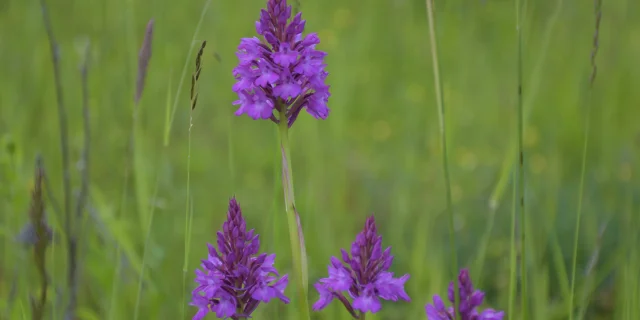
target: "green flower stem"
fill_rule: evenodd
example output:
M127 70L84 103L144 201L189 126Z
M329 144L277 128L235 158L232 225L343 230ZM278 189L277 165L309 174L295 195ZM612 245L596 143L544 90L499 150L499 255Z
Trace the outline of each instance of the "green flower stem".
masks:
M298 302L301 319L310 319L307 296L308 282L307 275L306 250L304 246L304 240L301 228L299 226L299 218L296 211L295 206L292 172L291 168L290 145L288 135L288 124L285 107L280 104L280 120L279 127L280 143L282 158L282 178L284 194L284 198L291 246L295 280L298 291Z
M448 217L449 237L451 250L450 251L450 266L454 284L454 309L455 319L461 319L460 314L460 294L458 276L458 268L456 238L454 222L454 217L450 174L449 170L448 149L447 144L445 110L444 96L442 86L442 81L440 75L440 66L438 56L438 52L434 13L433 0L426 0L427 13L429 29L429 34L433 68L434 83L436 98L438 109L442 157L444 181L445 181L446 201L446 209Z

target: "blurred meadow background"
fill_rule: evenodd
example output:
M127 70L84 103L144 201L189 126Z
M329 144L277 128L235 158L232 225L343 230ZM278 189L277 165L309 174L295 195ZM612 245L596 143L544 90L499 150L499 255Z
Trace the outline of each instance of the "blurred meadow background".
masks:
M237 64L235 52L241 37L253 37L263 0L206 1L62 0L48 2L53 32L58 43L61 81L67 115L71 209L82 195L82 177L88 178L86 204L77 219L77 319L191 319L197 308L188 306L195 270L224 221L229 197L236 195L249 225L261 235L262 251L277 253L276 267L291 274L291 259L281 183L277 130L273 123L235 116L232 68ZM395 274L411 274L406 288L413 302L386 303L374 319L425 319L424 306L434 294L444 294L452 278L441 148L425 3L421 0L378 0L372 1L300 0L307 32L319 32L321 50L326 51L331 93L329 119L320 122L303 112L291 131L293 172L298 205L308 249L310 284L325 276L330 256L349 246L369 214L375 213L384 246L392 246ZM574 319L640 319L640 180L640 90L640 1L604 0L599 34L598 71L592 89L589 82L595 25L594 1L547 0L523 2L523 88L528 287L529 320L568 319L573 245L578 206L586 110L592 104L577 261ZM469 267L475 285L486 291L485 305L504 310L508 308L512 217L514 207L513 174L517 148L517 44L514 1L498 0L436 1L436 21L445 104L459 267ZM39 1L1 0L0 13L0 319L30 319L30 296L39 293L40 283L25 229L28 225L36 155L42 156L46 175L44 190L47 221L53 231L53 244L47 248L48 293L46 319L64 319L70 297L59 117L50 48ZM139 48L149 19L154 19L153 51L134 126L134 96ZM203 55L199 97L190 134L189 88L196 53L203 39L208 42ZM276 301L258 308L255 319L296 319L295 308ZM87 102L90 136L86 155L81 69L88 47ZM342 306L335 303L312 319L349 319ZM129 146L134 131L136 160L132 162ZM518 297L515 311L506 319L521 319ZM319 296L310 288L311 303Z

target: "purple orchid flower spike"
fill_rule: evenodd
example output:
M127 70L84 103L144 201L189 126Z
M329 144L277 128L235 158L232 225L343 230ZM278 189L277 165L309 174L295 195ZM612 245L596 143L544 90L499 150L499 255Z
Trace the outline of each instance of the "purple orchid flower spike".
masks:
M359 233L352 245L350 254L342 249L342 261L335 257L331 257L331 263L328 267L329 277L320 279L314 286L321 296L313 306L314 311L323 310L334 298L339 299L356 320L367 312L376 313L382 309L380 299L395 301L399 299L411 301L404 289L405 282L410 278L408 274L398 278L394 278L394 274L388 271L394 258L390 253L390 247L382 251L382 237L377 234L374 217L370 216L367 220L363 231ZM343 294L347 290L352 302Z
M303 108L316 119L326 119L329 112L327 105L329 96L329 86L324 83L328 74L325 70L324 58L327 54L314 48L321 41L315 32L302 36L305 24L300 13L291 18L291 8L285 0L268 0L266 9L261 11L260 19L256 23L256 32L262 36L262 41L255 37L241 39L237 54L240 63L233 71L236 82L233 88L240 98L233 103L240 106L235 114L239 116L245 114L254 119L270 119L277 123L286 119L277 119L274 114L274 110L278 112L284 111L290 128Z
M207 260L202 260L201 269L195 269L196 276L195 280L199 285L192 293L191 305L199 309L193 319L198 320L202 319L209 313L215 313L217 318L229 318L233 319L248 318L261 302L266 303L275 298L279 299L285 303L289 303L289 299L284 294L284 290L288 283L288 276L284 275L278 279L279 275L274 266L275 254L258 253L260 244L259 237L253 229L248 231L238 203L233 197L229 203L227 219L224 223L222 232L217 232L217 248L210 244L208 246L209 254Z
M484 293L479 290L475 290L474 288L467 269L462 269L458 277L458 281L460 300L460 305L458 309L461 320L502 320L505 312L492 309L486 309L480 313L476 309L483 303L484 297ZM428 320L451 320L455 319L455 311L454 307L446 307L442 298L438 295L434 295L433 300L433 304L426 304L425 309ZM454 305L454 283L451 282L448 289L448 299Z

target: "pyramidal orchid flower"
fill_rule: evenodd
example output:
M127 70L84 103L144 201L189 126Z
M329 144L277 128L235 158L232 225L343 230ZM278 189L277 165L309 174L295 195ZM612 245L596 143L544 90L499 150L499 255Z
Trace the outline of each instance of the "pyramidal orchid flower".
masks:
M458 281L460 300L460 305L458 309L461 320L502 320L505 312L492 309L486 309L480 313L476 309L483 303L484 297L483 292L474 288L467 269L462 269L458 277ZM428 320L451 320L455 319L454 314L454 307L446 307L442 298L438 295L434 295L433 300L433 304L426 304L425 309ZM451 282L448 289L448 300L454 305L454 283Z
M268 0L266 9L261 11L260 18L256 23L256 30L262 39L255 37L241 39L237 54L240 63L232 70L236 81L233 88L240 98L232 104L239 106L235 114L239 116L245 114L254 119L270 119L277 123L286 119L276 119L273 111L285 113L290 128L303 108L316 119L326 119L329 112L327 104L330 95L329 86L324 83L328 74L325 70L324 58L327 54L314 48L321 41L315 32L302 36L305 25L300 13L291 18L291 6L284 0Z
M381 299L395 301L399 299L411 301L404 289L405 282L410 278L408 274L396 279L393 273L388 271L394 258L390 253L390 247L382 251L382 237L378 235L374 218L372 215L367 219L363 230L357 236L352 245L350 253L342 249L342 261L335 257L331 257L331 263L328 267L329 277L320 279L314 286L321 296L313 306L313 310L318 311L323 309L334 299L338 299L356 319L363 318L366 312L376 313L381 310Z
M217 248L210 244L208 246L208 259L202 260L201 269L195 270L198 286L192 293L191 305L198 307L198 311L192 319L197 320L203 319L208 313L215 313L217 318L228 318L235 319L248 318L261 302L266 303L273 299L279 299L285 303L290 301L284 294L284 290L288 283L287 275L280 277L274 266L275 254L258 253L260 245L259 236L252 230L247 231L245 221L242 215L240 207L233 197L229 203L227 219L224 223L222 232L217 232Z

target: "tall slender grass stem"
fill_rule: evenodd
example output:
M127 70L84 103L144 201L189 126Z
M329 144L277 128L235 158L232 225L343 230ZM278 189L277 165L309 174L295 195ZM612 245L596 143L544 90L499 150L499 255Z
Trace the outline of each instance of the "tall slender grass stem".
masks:
M589 139L590 123L591 103L587 101L587 107L584 122L585 120L584 129L584 139L582 153L582 158L580 176L580 180L578 200L575 224L575 230L573 246L572 265L571 287L569 303L569 319L572 320L574 312L575 288L575 283L577 264L577 256L581 221L584 190L584 185Z
M507 315L513 317L515 309L515 304L517 276L516 242L517 211L517 198L516 175L515 171L512 171L512 180L513 184L512 193L512 203L511 226L510 255L510 264L509 271L510 269L509 286L509 293Z
M186 311L185 308L187 296L186 294L186 277L188 270L188 261L191 237L191 229L193 217L192 210L190 190L190 175L191 153L191 135L193 124L193 111L190 111L190 116L188 134L187 170L186 200L185 215L184 246L184 256L182 272L182 284L183 300L181 304L181 309L182 319L184 319Z
M580 183L576 219L573 251L572 264L572 270L571 287L569 307L569 319L573 320L575 293L575 280L577 264L577 256L582 209L584 190L584 185L588 147L590 128L590 118L592 106L593 85L596 76L597 68L595 61L599 46L599 37L600 23L602 15L601 6L602 0L594 0L595 26L591 56L591 63L592 71L589 80L589 93L587 101L587 107L585 112L584 135L584 141L582 153L582 160L580 178ZM579 319L582 317L579 314Z
M522 63L522 51L521 0L515 0L516 18L517 42L517 103L518 131L517 137L518 141L518 154L519 158L518 175L518 193L520 208L520 234L521 256L520 262L521 270L521 301L522 319L525 320L528 318L527 304L527 276L526 267L527 263L526 256L526 230L525 207L524 158L523 142L524 122L523 102Z
M68 266L75 265L75 250L73 240L74 217L71 210L71 188L70 165L68 129L68 117L66 108L64 103L64 99L61 75L59 47L54 34L48 7L45 0L40 0L40 5L44 27L47 34L50 50L57 104L57 108L60 138L60 146L63 183L64 215L64 234L67 245L67 260ZM73 292L74 278L73 270L70 266L67 273L67 285L69 292ZM74 310L70 310L69 316L73 316Z
M564 0L559 0L552 14L549 18L542 36L543 41L540 46L539 54L537 56L536 61L533 65L532 71L528 77L527 88L528 95L526 101L523 101L523 106L525 113L525 124L532 113L535 99L534 98L539 90L540 85L543 81L543 66L544 66L550 51L549 49L552 37L556 30L556 26L562 11ZM506 153L498 181L491 194L489 202L489 207L496 210L499 205L502 197L511 178L510 174L514 167L517 157L517 145L516 141L512 141Z
M438 55L438 51L432 0L426 0L430 39L433 68L434 83L438 109L442 154L443 168L445 184L447 212L448 214L450 243L451 247L451 272L454 279L457 277L458 267L456 247L456 240L454 222L454 215L452 202L451 187L448 158L445 112L445 106L444 102L442 84L440 76L440 69ZM454 287L455 306L459 306L459 289L456 284ZM456 318L460 320L459 309L456 307Z

